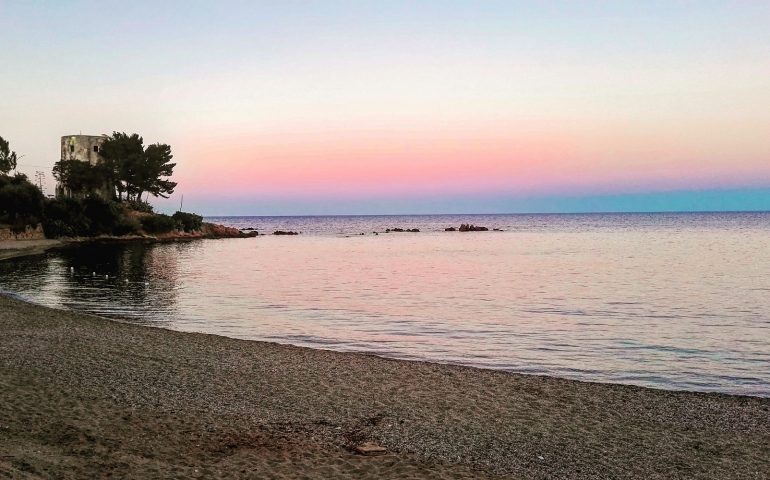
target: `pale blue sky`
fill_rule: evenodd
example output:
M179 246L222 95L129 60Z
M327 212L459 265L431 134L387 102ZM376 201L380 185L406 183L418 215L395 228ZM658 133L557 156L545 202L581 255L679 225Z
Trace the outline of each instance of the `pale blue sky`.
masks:
M0 133L22 157L20 170L30 174L49 170L58 157L58 137L73 133L140 132L149 142L170 142L178 159L177 180L189 206L209 214L418 213L555 211L770 210L770 1L641 2L437 1L110 2L62 1L41 2L0 0ZM179 195L158 205L171 210Z

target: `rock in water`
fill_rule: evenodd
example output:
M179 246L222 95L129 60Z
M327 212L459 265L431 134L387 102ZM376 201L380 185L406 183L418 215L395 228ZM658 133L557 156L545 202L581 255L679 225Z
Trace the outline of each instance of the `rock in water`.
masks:
M459 229L460 232L477 231L488 231L488 227L477 226L470 224L461 224L460 228Z
M367 442L362 444L355 447L356 452L363 455L370 456L383 455L387 453L387 449L383 447L371 442Z

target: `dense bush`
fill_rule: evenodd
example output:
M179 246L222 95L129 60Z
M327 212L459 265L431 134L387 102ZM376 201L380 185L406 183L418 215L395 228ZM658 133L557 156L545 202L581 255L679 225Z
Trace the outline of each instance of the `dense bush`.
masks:
M170 216L162 214L158 214L147 216L141 218L141 225L144 231L148 233L158 234L159 233L166 233L177 229L177 223L175 219Z
M125 217L121 217L115 225L112 230L112 234L119 236L128 235L136 233L141 229L141 225L139 221L133 218Z
M21 174L13 176L0 175L0 221L21 229L28 225L35 226L39 223L43 216L44 196L38 187L29 182L26 176Z
M152 205L146 202L139 200L128 200L123 202L127 207L135 211L146 213L153 213L153 209Z
M89 197L81 201L83 215L89 220L90 224L87 233L90 236L95 236L108 234L112 234L115 227L117 226L121 216L119 209L115 202L106 200L99 197Z
M185 212L177 211L172 217L177 223L178 227L186 232L192 232L201 230L203 221L203 217L199 215Z
M114 202L97 197L91 197L83 199L73 199L69 198L51 199L45 202L43 227L45 235L50 238L81 236L116 235L126 235L139 231L140 226L137 221L122 215L120 207Z
M72 237L77 236L74 228L66 222L59 220L44 219L43 224L44 235L48 238Z
M50 238L78 236L87 236L91 229L91 221L85 216L82 201L78 200L65 198L66 199L54 199L46 200L44 208L44 216L43 227L45 235Z
M43 227L46 237L53 238L86 235L90 227L90 222L83 214L82 204L78 201L73 199L62 199L60 200L48 200L45 204L45 219L43 223Z

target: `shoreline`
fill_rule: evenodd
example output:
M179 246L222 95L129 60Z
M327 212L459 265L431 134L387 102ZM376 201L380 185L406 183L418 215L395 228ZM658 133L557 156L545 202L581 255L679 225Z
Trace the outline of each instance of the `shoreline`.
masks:
M176 333L210 336L241 342L252 342L283 347L298 348L344 355L358 355L387 361L404 362L434 366L442 366L456 368L464 368L486 372L494 372L521 376L560 380L600 386L606 385L641 389L675 394L680 393L687 394L721 396L735 398L758 399L767 400L770 404L770 396L717 391L708 391L664 388L616 382L579 379L539 373L526 373L502 369L488 368L465 364L401 358L363 351L342 351L315 346L301 345L266 340L238 338L220 334L178 330L160 325L145 325L121 318L112 318L91 313L64 308L51 307L34 301L15 292L0 289L0 298L6 298L32 306L70 314L91 317L104 321L155 329ZM67 245L53 248L66 248Z
M0 326L6 334L0 342L0 400L9 407L0 412L0 472L12 477L91 476L99 472L145 476L242 476L291 478L302 473L310 477L389 478L634 478L639 476L705 478L762 478L770 469L770 398L726 394L671 391L624 385L587 382L423 362L387 359L366 354L346 353L141 326L63 310L56 310L0 295ZM356 445L370 440L389 449L383 457L363 457L352 452Z
M18 257L43 254L51 249L63 246L65 243L59 240L47 239L42 240L18 240L0 241L0 261Z
M199 232L188 233L184 232L175 232L157 235L138 235L112 236L106 235L94 237L70 237L58 239L10 240L0 241L0 261L18 257L42 254L50 250L73 247L90 244L107 243L165 243L212 239L245 238L253 238L258 235L244 233L235 228L209 223L204 223L204 229Z
M182 234L181 235L161 237L151 236L125 236L121 237L107 236L59 240L52 239L16 241L0 241L0 261L19 257L39 255L47 252L94 244L171 243L210 239L243 238L254 238L250 235L233 237L218 237ZM532 373L478 366L467 364L407 358L364 351L349 351L329 349L314 345L301 345L257 339L246 339L213 333L191 332L187 333L221 336L225 338L313 349L339 353L371 356L382 359L471 368L487 371L496 371L522 375L555 378L584 383L603 385L617 385L641 388L667 392L682 392L702 394L725 395L732 397L762 398L770 400L770 396L757 393L738 393L729 391L688 389L682 388L668 388L664 386L653 386L619 382L594 380L541 373ZM51 307L7 290L0 290L0 297L5 296L36 306L78 314L91 315L109 321L137 325L137 323L118 318L105 317L86 312L62 308ZM150 327L177 332L186 332L185 330L177 330L157 325ZM22 248L15 248L11 245L23 243L31 244Z

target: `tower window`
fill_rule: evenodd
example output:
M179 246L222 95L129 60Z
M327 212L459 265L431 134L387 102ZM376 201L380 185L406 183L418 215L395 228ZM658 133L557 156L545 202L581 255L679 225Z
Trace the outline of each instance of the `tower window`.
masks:
M95 145L93 148L93 151L97 153L99 152L99 147Z
M74 145L70 145L69 147L70 153L74 153L74 149L75 149Z

